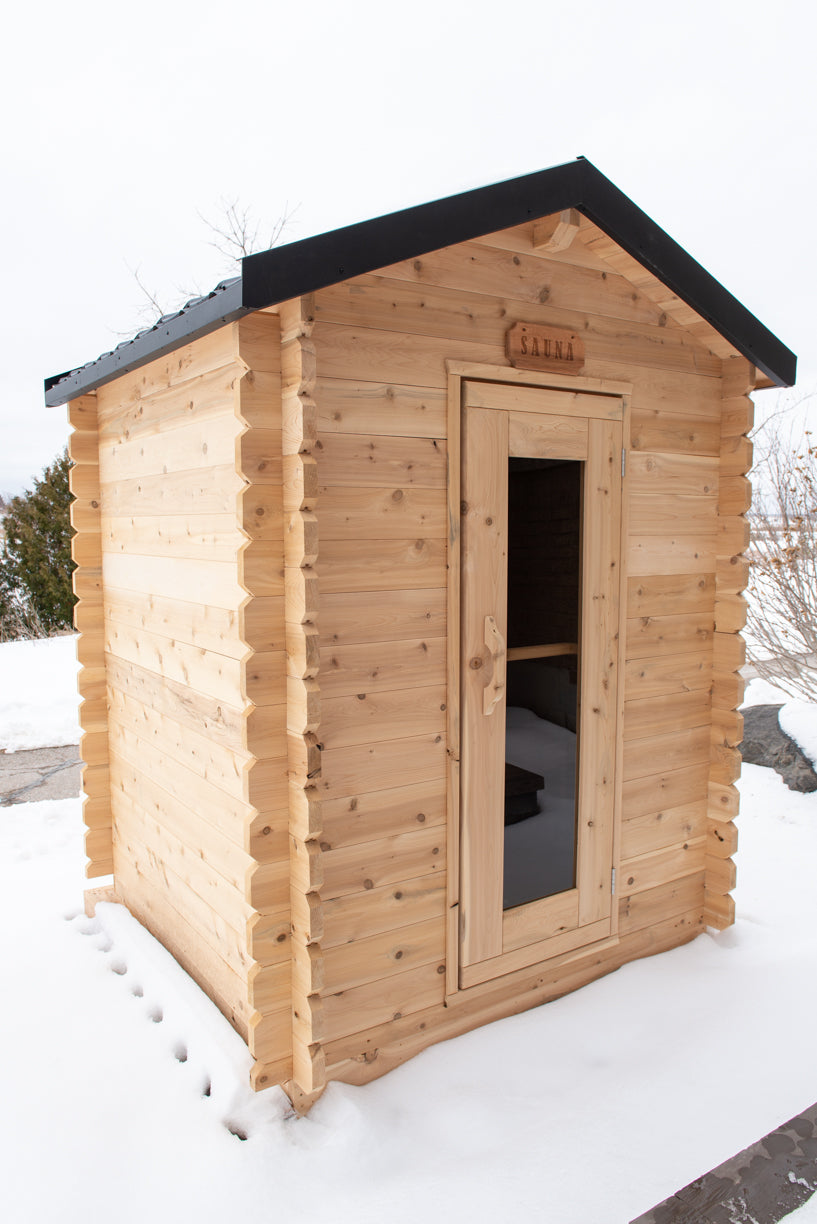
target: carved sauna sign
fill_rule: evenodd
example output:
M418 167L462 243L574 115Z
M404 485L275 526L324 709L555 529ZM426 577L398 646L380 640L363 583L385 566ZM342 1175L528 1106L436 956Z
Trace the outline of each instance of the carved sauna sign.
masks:
M578 374L583 367L585 356L584 343L576 333L535 324L518 322L506 332L506 350L509 361L517 368Z

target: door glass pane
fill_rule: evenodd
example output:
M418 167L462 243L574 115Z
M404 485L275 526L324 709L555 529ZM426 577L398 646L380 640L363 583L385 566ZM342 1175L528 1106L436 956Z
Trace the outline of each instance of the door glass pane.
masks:
M573 888L576 880L576 804L578 700L582 463L571 461L511 457L509 463L507 682L503 909L507 909Z

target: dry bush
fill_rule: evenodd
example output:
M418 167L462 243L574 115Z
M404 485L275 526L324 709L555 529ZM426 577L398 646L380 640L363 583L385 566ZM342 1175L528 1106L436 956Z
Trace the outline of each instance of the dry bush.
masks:
M756 470L754 507L751 514L752 536L747 634L750 660L761 677L793 696L817 702L817 449L808 430L798 436L791 427L786 428L785 415L774 418L755 436L760 455Z

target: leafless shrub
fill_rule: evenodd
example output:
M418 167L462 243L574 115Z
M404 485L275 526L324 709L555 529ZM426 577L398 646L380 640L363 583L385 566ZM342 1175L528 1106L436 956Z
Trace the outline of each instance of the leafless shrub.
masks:
M753 510L747 633L750 660L759 675L787 693L811 701L817 700L817 447L809 431L798 432L786 422L786 416L777 414L755 435L759 453Z

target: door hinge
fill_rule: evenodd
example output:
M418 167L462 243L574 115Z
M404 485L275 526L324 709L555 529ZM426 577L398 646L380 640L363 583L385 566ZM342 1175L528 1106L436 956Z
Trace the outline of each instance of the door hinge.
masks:
M622 447L621 456L621 473L622 479L625 475L626 471L626 449Z
M614 897L616 889L616 869L613 867L611 870L611 893Z

